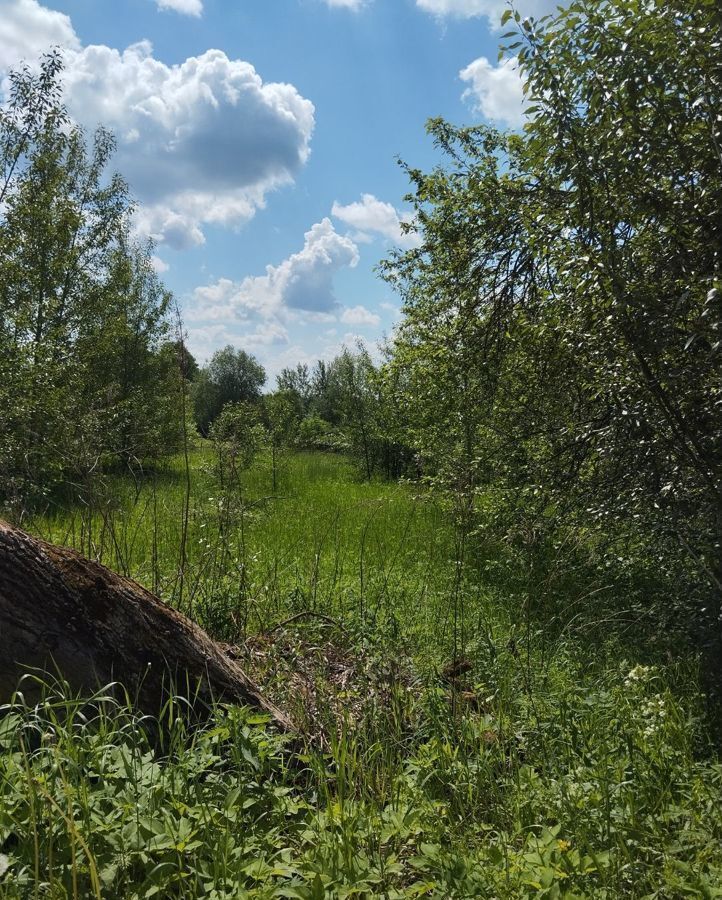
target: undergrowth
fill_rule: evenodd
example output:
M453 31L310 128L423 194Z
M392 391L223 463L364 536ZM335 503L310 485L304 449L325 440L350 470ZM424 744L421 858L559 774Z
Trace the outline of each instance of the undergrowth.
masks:
M527 554L478 533L462 566L447 515L416 486L360 482L343 458L318 454L289 457L274 496L263 460L238 484L220 491L208 448L193 456L192 492L186 495L181 468L114 479L23 523L36 534L80 549L155 589L224 640L271 697L294 714L306 745L290 744L253 711L219 706L204 727L187 725L180 696L169 703L156 723L136 715L115 686L78 699L61 683L46 683L40 703L25 701L24 683L0 720L0 896L12 898L464 897L722 897L722 768L710 735L707 700L700 691L699 662L677 635L661 632L638 602L639 582L594 566L593 555L573 547L558 566L544 565L544 547Z

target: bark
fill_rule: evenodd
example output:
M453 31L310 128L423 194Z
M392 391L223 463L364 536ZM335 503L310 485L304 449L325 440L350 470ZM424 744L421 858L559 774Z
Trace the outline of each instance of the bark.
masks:
M66 679L74 693L88 693L114 681L123 684L140 712L157 716L171 688L193 699L193 710L205 715L213 700L249 705L266 712L281 730L291 731L290 720L265 697L237 663L197 625L130 579L120 576L74 551L43 542L0 520L0 702L6 702L15 691L22 674L32 667Z

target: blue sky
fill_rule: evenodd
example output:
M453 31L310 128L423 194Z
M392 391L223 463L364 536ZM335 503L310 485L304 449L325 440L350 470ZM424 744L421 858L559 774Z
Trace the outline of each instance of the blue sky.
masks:
M66 47L66 101L73 117L88 129L103 122L119 139L115 165L127 179L138 203L137 233L154 238L158 270L181 304L190 347L201 361L228 342L254 353L268 370L270 386L281 367L330 357L359 337L372 347L398 319L398 300L374 273L374 266L396 246L414 242L398 228L408 211L403 202L409 183L396 162L399 157L420 168L432 167L436 156L424 129L427 118L440 115L459 125L485 121L516 128L522 119L519 77L508 63L497 64L498 20L505 6L500 0L194 0L0 0L0 71L37 55L53 43ZM515 5L523 13L542 14L550 0L523 0Z

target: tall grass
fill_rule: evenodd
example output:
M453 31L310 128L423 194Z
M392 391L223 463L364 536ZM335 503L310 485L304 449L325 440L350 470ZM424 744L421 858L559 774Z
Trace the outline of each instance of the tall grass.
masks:
M48 684L40 704L27 705L21 691L0 718L0 896L7 897L438 897L722 897L722 768L711 741L694 655L677 653L638 615L635 595L649 585L597 570L584 548L556 549L551 566L544 547L521 548L475 533L460 568L457 538L444 511L417 486L362 481L342 456L302 453L286 458L274 495L268 462L262 458L243 476L242 492L219 484L210 447L194 450L184 572L177 571L186 487L181 459L162 470L111 478L23 523L46 539L73 545L182 605L218 636L253 648L254 634L263 633L264 656L254 672L278 701L303 707L301 693L318 682L316 722L326 722L325 740L294 756L253 712L219 706L208 725L191 729L170 703L159 727L150 727L113 691L76 699L63 684ZM327 679L340 659L349 677Z
M239 509L233 488L221 488L213 473L213 450L208 445L192 453L193 476L186 555L184 609L216 633L231 639L266 627L304 609L341 617L348 625L372 631L380 627L408 636L420 631L438 634L448 629L446 601L453 569L450 559L452 537L440 509L426 495L416 494L406 486L360 480L346 458L330 454L297 454L285 458L274 495L269 461L262 457L243 477L243 507ZM73 502L51 505L25 523L26 528L45 539L73 547L153 589L171 603L178 602L178 548L181 538L186 487L181 458L158 470L139 475L110 477Z

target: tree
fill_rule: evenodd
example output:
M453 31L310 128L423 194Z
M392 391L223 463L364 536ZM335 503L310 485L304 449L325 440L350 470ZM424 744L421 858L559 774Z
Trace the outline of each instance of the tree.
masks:
M206 435L211 425L227 403L237 402L256 403L260 400L262 387L266 380L265 370L253 356L240 349L236 350L230 344L216 352L207 366L202 368L195 379L193 395L196 423L201 433Z
M339 409L341 416L341 422L350 439L352 450L360 461L366 478L370 479L374 469L375 453L378 436L376 417L378 409L378 397L374 384L374 367L368 352L364 347L360 346L355 354L346 348L333 362L331 367L339 386Z
M711 49L720 47L720 21L715 2L617 0L584 0L539 23L515 17L514 43L530 106L523 135L502 135L489 128L456 129L438 120L429 125L449 165L427 174L408 168L423 246L389 260L384 271L404 296L406 314L388 372L413 444L428 457L446 485L457 484L470 503L488 481L506 498L508 511L534 522L595 524L620 538L633 532L657 564L683 576L690 563L717 593L712 621L719 614L722 586L722 388L719 377L722 306L720 293L722 80Z
M0 116L0 357L0 460L3 496L23 500L69 477L76 481L116 461L142 458L172 448L174 432L177 438L177 406L169 375L157 353L167 330L166 312L170 298L150 265L150 247L139 246L130 238L132 207L124 180L107 172L115 146L112 135L100 127L89 143L83 131L70 123L61 102L59 57L53 54L43 58L38 76L26 69L11 73L9 103Z
M0 144L0 205L4 202L8 194L21 178L24 164L45 128L67 124L68 118L61 101L62 94L59 75L62 70L62 57L59 50L53 50L41 59L40 69L37 75L28 65L10 70L7 77L6 101L0 111L0 130L2 137Z
M297 433L302 411L302 400L294 390L279 390L271 394L266 395L263 399L263 419L268 435L271 450L272 478L273 493L277 488L277 475L279 454L293 443Z
M303 363L298 363L295 368L284 368L277 377L277 387L279 391L289 391L294 393L297 397L301 406L301 411L304 415L307 411L313 394L313 389L310 372L307 364Z
M311 374L311 398L309 406L310 413L333 425L339 425L341 416L341 390L338 378L337 367L333 364L320 359L316 364Z
M201 370L195 358L188 348L184 340L176 338L170 341L166 341L161 348L161 352L168 357L169 361L174 361L178 368L182 377L189 382L193 382Z

